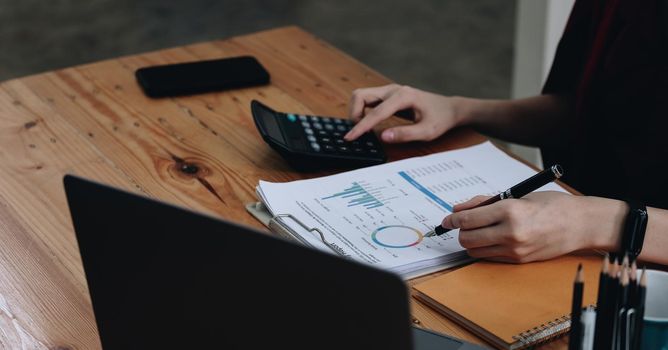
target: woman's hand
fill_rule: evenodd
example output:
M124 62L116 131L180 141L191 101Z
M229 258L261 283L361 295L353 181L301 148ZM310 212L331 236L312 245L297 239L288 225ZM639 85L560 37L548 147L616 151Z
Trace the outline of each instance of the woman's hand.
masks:
M478 196L453 208L455 212L444 219L441 225L446 228L460 228L459 241L462 246L467 249L469 256L504 262L520 263L550 259L579 249L592 248L613 250L618 244L626 209L625 203L610 199L569 195L559 192L547 191L532 193L522 198L502 200L493 204L477 208L472 208L489 197Z
M428 141L433 140L460 123L462 116L458 114L456 97L448 97L420 90L411 87L393 84L384 86L354 90L351 98L350 107L350 118L357 122L356 126L345 135L346 140L351 141L370 130L376 125L401 110L412 109L415 116L415 124L389 128L383 131L381 135L382 140L389 143L413 141L419 140ZM375 107L365 114L366 108L375 105Z

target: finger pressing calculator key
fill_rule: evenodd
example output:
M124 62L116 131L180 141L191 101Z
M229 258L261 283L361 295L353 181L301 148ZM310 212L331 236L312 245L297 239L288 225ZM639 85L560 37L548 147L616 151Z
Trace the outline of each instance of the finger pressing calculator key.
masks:
M360 167L384 163L387 159L381 144L374 132L365 133L358 141L349 142L343 139L344 135L352 128L353 124L350 120L338 118L278 112L254 99L251 103L251 109L254 121L263 139L293 166L298 169L313 170L342 167Z

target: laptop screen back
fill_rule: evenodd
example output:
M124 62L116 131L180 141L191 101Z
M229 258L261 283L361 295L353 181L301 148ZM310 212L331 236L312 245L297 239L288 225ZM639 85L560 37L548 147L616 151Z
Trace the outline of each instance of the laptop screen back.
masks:
M406 286L399 278L391 274L268 236L250 229L67 175L65 187L102 344L105 350L128 349L193 349L197 348L244 349L297 348L330 349L410 349L411 343Z

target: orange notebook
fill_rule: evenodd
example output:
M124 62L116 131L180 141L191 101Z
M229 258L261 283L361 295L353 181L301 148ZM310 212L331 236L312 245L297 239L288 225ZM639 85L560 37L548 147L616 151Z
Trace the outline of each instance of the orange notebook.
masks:
M592 256L566 256L552 260L519 265L495 263L482 261L473 264L415 285L416 297L500 349L520 349L544 342L567 332L570 326L570 318L573 284L578 263L582 263L585 280L583 300L583 305L594 305L596 301L602 257Z

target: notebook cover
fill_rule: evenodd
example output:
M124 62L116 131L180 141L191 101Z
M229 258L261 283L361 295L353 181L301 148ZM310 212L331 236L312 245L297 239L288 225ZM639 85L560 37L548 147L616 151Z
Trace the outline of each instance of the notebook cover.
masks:
M569 325L568 318L571 309L573 282L578 264L582 262L585 281L583 305L594 305L596 301L602 256L564 256L548 261L516 265L481 261L452 272L431 279L414 286L417 297L499 348L512 349L525 347L531 344L521 341L522 335L537 334L543 340L566 331ZM530 343L540 342L540 339L531 339Z

